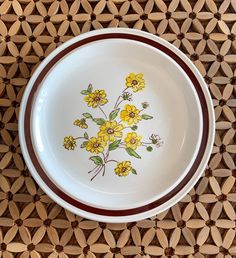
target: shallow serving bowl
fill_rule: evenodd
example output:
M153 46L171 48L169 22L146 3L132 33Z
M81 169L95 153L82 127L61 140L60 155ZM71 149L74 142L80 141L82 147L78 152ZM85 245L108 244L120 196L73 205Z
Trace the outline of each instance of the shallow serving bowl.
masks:
M141 31L126 29L103 29L78 36L60 46L44 60L34 73L25 91L21 106L19 125L21 148L28 167L40 187L55 201L70 211L91 219L108 222L124 222L142 219L163 211L181 199L194 185L205 168L211 152L214 136L214 114L210 96L207 87L200 74L188 58L175 47L162 39Z

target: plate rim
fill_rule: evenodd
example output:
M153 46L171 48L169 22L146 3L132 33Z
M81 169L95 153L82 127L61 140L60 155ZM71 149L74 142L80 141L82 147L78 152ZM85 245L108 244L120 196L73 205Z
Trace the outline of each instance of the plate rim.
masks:
M116 38L116 34L114 37L110 37L107 39L97 40L93 40L90 42L81 46L75 48L61 57L58 61L54 63L52 67L49 67L48 72L42 80L43 84L38 86L35 92L34 100L32 101L31 114L32 117L30 127L31 125L31 135L33 148L37 158L43 169L49 178L58 188L69 196L78 201L89 206L109 210L124 210L136 208L144 206L153 202L168 194L170 192L182 181L188 173L194 162L197 156L202 139L202 131L203 126L202 117L202 107L199 99L198 94L192 82L186 73L175 60L168 55L164 52L155 47L142 42L142 41L133 40L133 39L124 38L125 34L122 38ZM181 173L172 184L161 192L155 195L151 195L147 198L142 201L137 200L137 203L133 204L124 204L117 207L111 207L108 205L99 204L89 201L85 198L81 198L79 194L71 193L68 187L65 187L61 180L53 177L53 172L45 166L43 160L41 159L40 152L41 141L37 142L37 138L38 134L35 126L37 111L38 107L36 103L39 103L40 96L44 90L44 80L47 80L47 76L51 76L51 73L56 71L58 65L69 57L74 55L74 52L78 53L85 48L89 47L96 48L98 44L102 45L111 42L115 42L119 44L124 43L132 44L132 46L137 44L143 48L149 48L154 54L155 51L170 62L176 69L188 82L189 89L194 98L197 110L196 113L199 118L199 127L197 141L194 147L192 155L184 169L180 170ZM88 190L92 185L85 185ZM90 194L92 195L96 194L96 190Z
M203 151L206 147L209 127L208 126L208 112L203 113L207 106L200 84L189 69L182 60L171 51L170 51L164 46L156 42L143 37L121 33L119 34L111 33L105 35L105 34L89 37L83 40L78 41L65 48L50 60L46 65L33 83L30 94L26 103L25 129L26 139L26 146L29 150L30 145L34 146L29 152L30 157L34 164L34 166L41 177L48 185L52 189L61 197L76 207L99 214L115 216L119 213L129 215L138 213L142 210L144 211L150 208L155 208L168 200L185 185L195 172L203 156ZM78 50L81 48L85 47L89 44L107 40L118 40L129 40L135 42L140 42L161 52L168 58L172 60L179 70L184 71L184 76L188 77L191 81L192 90L196 98L196 102L200 105L201 119L201 135L198 141L197 148L195 148L193 157L189 162L189 164L183 174L179 177L178 181L164 192L161 197L153 196L151 200L149 198L145 203L141 203L134 207L122 207L118 208L102 207L97 206L95 203L90 203L83 199L83 200L71 194L61 185L57 184L47 171L47 169L43 166L43 162L37 154L37 150L35 149L35 145L32 126L32 116L34 115L35 105L35 100L41 90L41 83L44 79L54 68L54 66L67 56L72 55L74 50Z
M213 106L211 100L207 87L202 77L195 66L191 62L182 52L171 44L158 37L148 33L136 30L117 28L113 29L103 29L86 33L78 36L66 42L55 50L41 63L33 75L29 82L22 100L22 104L20 109L19 124L19 131L20 141L22 148L22 152L25 158L28 167L37 182L44 191L58 203L65 208L75 212L76 209L76 213L91 219L95 219L107 222L126 222L136 220L138 220L162 211L174 204L185 195L189 189L194 185L205 167L211 153L211 150L213 146L214 134L215 131ZM188 183L183 186L182 190L179 191L177 195L173 196L169 199L157 207L149 207L150 209L132 214L124 215L124 212L120 212L121 216L116 212L118 215L114 216L111 215L97 214L91 211L86 211L76 208L64 200L51 190L48 185L43 182L32 162L25 144L25 134L24 130L25 108L29 95L32 94L32 86L36 79L40 79L38 76L46 66L51 62L53 58L60 54L70 46L77 42L88 39L94 36L104 35L113 33L118 34L136 35L156 42L173 52L174 51L177 55L187 66L195 76L203 93L209 115L209 129L206 142L206 147L203 151L202 159L195 170L191 179ZM169 203L169 205L165 204Z

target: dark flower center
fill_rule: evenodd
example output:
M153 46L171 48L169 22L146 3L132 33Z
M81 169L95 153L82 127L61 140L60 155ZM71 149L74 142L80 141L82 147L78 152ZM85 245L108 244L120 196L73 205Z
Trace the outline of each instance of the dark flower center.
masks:
M133 137L130 141L130 143L135 144L136 142L136 141Z
M108 128L107 131L108 134L113 134L114 132L115 131L111 128Z
M63 246L59 245L56 245L55 247L56 251L60 253L61 252L63 251Z
M16 225L20 227L20 225L21 227L23 223L22 219L17 219L15 222Z
M16 147L12 145L9 147L9 148L11 152L16 153Z
M133 112L132 111L129 115L129 117L134 118L135 117L135 113Z
M20 15L22 16L19 16L18 20L19 18L19 21L24 21L26 17L24 15Z
M94 143L93 146L95 148L97 148L101 145L98 143Z
M87 254L90 248L88 247L90 246L85 246L83 249L83 253L86 254Z
M1 248L0 249L3 251L5 251L7 246L5 243L1 243Z
M122 170L122 172L126 172L127 168L125 167L123 167Z
M132 83L133 85L137 85L138 83L138 81L137 80L133 80Z
M29 251L33 251L35 249L35 245L32 243L27 246L27 247Z
M72 221L71 223L71 227L74 228L76 228L78 225L79 224L78 221Z
M175 254L173 253L175 253L173 248L171 247L167 247L164 251L164 252L166 256L171 256Z
M94 101L98 102L102 99L100 97L96 97L95 96Z
M40 200L40 196L37 194L35 194L34 197L34 202L36 202Z
M50 226L51 224L51 219L47 219L43 222L45 226Z

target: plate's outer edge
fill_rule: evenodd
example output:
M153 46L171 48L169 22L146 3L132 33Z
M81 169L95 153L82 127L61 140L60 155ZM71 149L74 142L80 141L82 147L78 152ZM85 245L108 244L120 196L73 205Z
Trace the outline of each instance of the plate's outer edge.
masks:
M79 41L72 44L63 50L57 55L45 66L33 85L29 96L27 100L25 115L25 126L24 124L25 134L26 146L34 166L41 178L58 196L74 206L80 209L96 214L108 216L126 216L141 213L151 209L153 209L170 199L183 188L194 174L202 159L207 143L209 127L209 122L207 104L201 87L197 79L188 66L173 52L159 43L150 39L136 35L116 33L111 33L109 34L105 34L93 36ZM172 60L179 69L184 71L184 76L192 81L192 89L198 101L201 111L203 120L200 122L204 124L201 139L200 147L197 148L197 156L194 157L191 162L191 166L186 169L187 173L183 174L175 184L165 192L162 196L158 198L154 196L152 199L145 203L141 203L137 206L127 207L118 209L110 209L110 207L100 207L93 203L89 203L85 200L80 200L79 195L78 197L70 195L67 189L65 189L61 186L57 185L47 172L41 163L36 154L33 140L31 138L32 134L31 129L31 118L34 114L33 111L36 107L34 105L35 98L41 90L41 83L43 79L58 62L68 55L71 55L73 50L83 47L90 43L91 43L111 39L121 39L141 42L157 49L167 56L165 57Z
M200 73L188 58L178 49L163 39L148 33L137 30L118 28L114 29L103 29L90 32L83 34L72 39L60 46L49 55L39 66L31 78L25 91L20 109L19 118L19 135L22 151L27 165L33 176L41 188L56 202L65 208L84 217L95 220L106 222L124 222L137 221L152 216L165 210L176 203L184 197L191 189L200 177L209 160L213 144L215 131L214 116L214 111L212 101L206 85ZM44 183L35 170L33 165L29 157L24 138L24 116L26 103L34 81L48 62L62 50L75 42L89 37L108 33L124 33L142 36L160 43L176 53L189 67L197 78L202 88L207 104L209 115L209 133L207 145L203 158L195 174L182 190L181 190L172 198L168 201L154 209L138 214L126 216L116 216L116 217L93 214L77 208L69 204L59 197Z

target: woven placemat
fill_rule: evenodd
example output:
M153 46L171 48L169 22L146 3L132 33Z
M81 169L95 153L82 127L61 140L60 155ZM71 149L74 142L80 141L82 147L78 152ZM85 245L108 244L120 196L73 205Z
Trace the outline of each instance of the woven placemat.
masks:
M236 257L235 221L236 193L236 169L235 164L236 142L235 138L236 122L235 114L236 108L236 0L217 1L209 0L200 0L196 1L180 0L165 1L161 0L130 0L100 0L63 0L59 1L47 0L0 0L0 128L1 132L0 151L0 256L5 258L14 257L96 257L121 257L125 256L140 257L158 256L165 257ZM60 44L81 33L104 27L127 27L141 29L157 35L171 42L189 56L206 80L214 103L216 118L216 135L211 160L204 174L194 188L184 197L182 201L167 211L152 218L135 223L108 224L87 220L67 212L52 201L35 183L25 165L20 149L17 129L18 115L21 98L28 80L39 63Z

